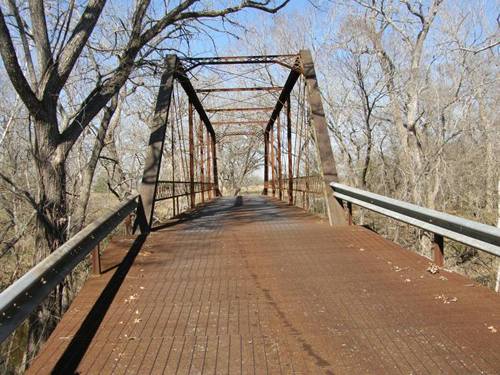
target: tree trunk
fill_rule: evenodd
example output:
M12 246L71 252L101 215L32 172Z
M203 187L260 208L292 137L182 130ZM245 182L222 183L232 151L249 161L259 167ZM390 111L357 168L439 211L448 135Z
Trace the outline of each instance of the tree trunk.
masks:
M36 141L34 153L39 183L39 189L37 199L37 215L35 244L36 252L33 258L33 264L37 264L65 242L67 237L67 213L65 156L57 145L57 120L35 119L35 129ZM32 313L29 319L27 350L26 366L37 352L40 345L48 336L57 323L65 308L63 302L64 288L62 284Z

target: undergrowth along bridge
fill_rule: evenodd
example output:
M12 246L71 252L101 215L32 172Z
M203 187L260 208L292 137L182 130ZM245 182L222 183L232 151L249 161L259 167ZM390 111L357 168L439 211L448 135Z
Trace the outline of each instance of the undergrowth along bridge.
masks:
M280 373L375 374L398 373L500 373L500 300L493 292L461 276L433 266L428 273L429 261L352 222L352 204L433 232L435 264L444 266L444 238L462 243L498 257L500 253L499 229L339 184L313 61L308 51L290 55L189 58L168 57L162 74L139 195L130 199L96 220L0 294L0 340L4 340L91 251L95 276L90 277L32 365L29 373L138 373L193 374ZM260 196L220 197L218 155L234 136L259 144L264 150L264 185ZM278 66L289 73L281 86L217 86L218 79L211 86L193 87L193 76L203 66ZM132 213L138 235L115 237L101 254L97 245ZM168 220L162 217L161 205L168 202L167 211ZM323 211L328 221L312 214Z

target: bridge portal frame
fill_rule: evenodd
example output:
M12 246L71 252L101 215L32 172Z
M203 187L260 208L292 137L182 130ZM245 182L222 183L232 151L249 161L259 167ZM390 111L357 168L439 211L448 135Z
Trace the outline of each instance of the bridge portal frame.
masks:
M291 93L298 79L303 76L305 80L312 123L312 131L316 146L316 153L323 185L323 193L330 225L335 226L349 225L342 204L334 197L329 185L338 181L338 177L335 160L331 145L328 129L312 55L309 50L301 50L296 55L241 56L227 57L179 58L175 55L169 55L166 59L166 69L162 76L154 114L152 121L150 138L140 191L146 217L150 230L153 223L153 216L159 178L161 161L174 82L178 81L189 99L189 124L193 123L193 109L196 110L209 135L211 163L211 168L216 197L221 195L218 185L216 134L212 123L207 115L207 111L214 111L214 109L205 110L197 94L218 91L237 91L254 90L281 91L264 131L264 185L263 194L268 195L269 181L270 149L274 147L270 142L272 138L271 134L284 106L286 110L286 118L288 157L288 202L291 206L294 202L293 191L293 169L291 153ZM283 87L195 89L186 73L196 67L205 65L240 64L263 64L275 63L291 70ZM190 167L191 184L194 185L192 145L190 140ZM281 173L278 173L280 181L278 183L281 198L282 188ZM191 190L191 208L194 206L193 188ZM274 177L271 185L274 193Z

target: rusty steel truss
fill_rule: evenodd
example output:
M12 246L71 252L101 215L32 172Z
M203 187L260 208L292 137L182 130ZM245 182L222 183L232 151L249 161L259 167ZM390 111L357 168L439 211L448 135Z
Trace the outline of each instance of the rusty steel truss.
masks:
M168 122L168 116L175 80L179 83L189 100L189 182L178 183L183 193L190 196L190 207L194 208L196 194L201 192L204 201L205 188L196 188L201 186L206 187L216 196L220 194L218 183L217 154L218 135L213 126L226 125L253 126L264 126L262 133L251 131L240 131L226 132L224 136L263 135L264 161L264 183L263 194L268 195L270 186L274 195L278 189L280 199L287 190L288 204L294 204L294 183L299 176L294 176L294 169L292 151L292 136L291 93L300 77L304 80L307 91L307 101L311 115L312 133L316 146L323 197L326 203L328 217L331 225L343 225L347 223L343 208L335 198L330 188L330 183L338 181L335 161L331 146L317 78L311 53L307 50L302 50L297 54L250 56L208 57L192 57L178 58L175 54L166 58L165 69L162 77L151 127L151 133L140 191L144 209L150 228L153 224L153 217L155 202L166 197L163 190L167 189L172 197L176 195L172 184L167 185L159 180L161 162ZM234 65L237 64L276 64L287 69L289 74L283 86L226 87L194 89L187 73L198 67L212 65ZM280 93L274 107L226 106L205 109L197 94L202 93L207 95L214 92L242 92L245 91L260 91ZM269 120L252 120L211 121L207 113L257 112L270 112ZM201 154L202 165L195 165L194 128L194 115L195 111L207 132L207 145L201 137L200 144L206 148L207 159ZM281 136L280 116L284 110L286 135ZM207 167L207 161L210 169L210 180L206 181L205 171ZM286 147L287 158L283 159L281 153L283 143ZM200 168L198 174L203 180L195 181L195 169ZM311 184L317 187L317 178ZM271 184L268 178L271 170ZM279 129L275 136L275 126ZM275 137L278 144L275 150ZM286 181L282 175L286 174ZM282 170L285 162L286 168Z

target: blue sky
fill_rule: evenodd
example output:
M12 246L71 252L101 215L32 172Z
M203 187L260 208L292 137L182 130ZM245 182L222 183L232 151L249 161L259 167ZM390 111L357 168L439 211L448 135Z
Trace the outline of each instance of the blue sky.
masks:
M232 19L244 26L255 21L255 16L263 16L273 18L272 14L266 14L260 11L252 9L247 9L231 17ZM204 56L213 55L214 53L211 42L206 37L204 39L192 42L191 47L191 53L193 56L197 55ZM222 33L214 33L211 36L216 43L219 53L223 53L230 46L238 42L233 36ZM280 15L291 15L296 12L307 7L313 7L308 0L291 0L289 4L283 9L280 11ZM229 30L237 35L242 33L241 29L227 25ZM221 21L215 19L212 23L219 26Z

